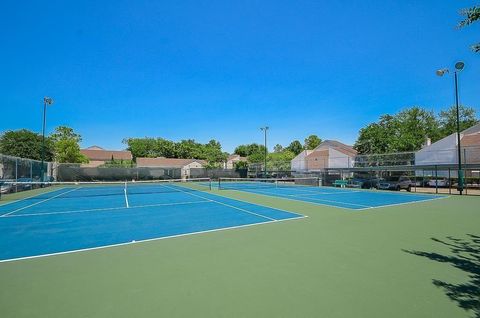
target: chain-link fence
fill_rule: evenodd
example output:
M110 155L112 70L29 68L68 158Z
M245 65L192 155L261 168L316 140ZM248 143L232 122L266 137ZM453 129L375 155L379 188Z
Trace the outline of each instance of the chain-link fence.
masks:
M443 148L443 144L438 146L442 149L435 149L425 148L415 152L408 152L384 154L359 155L345 154L341 154L337 151L335 152L327 150L315 151L305 151L300 154L290 162L290 170L298 172L302 172L321 171L325 169L341 169L361 167L385 167L408 166L445 165L450 165L458 163L458 150L456 147L452 148ZM480 146L463 146L460 154L462 164L480 164ZM271 168L267 162L267 171ZM283 163L284 167L287 163Z
M190 178L209 178L213 179L226 178L247 178L247 169L226 169L216 168L212 169L206 168L190 168Z
M43 181L51 181L53 178L53 164L49 162L43 162L43 170L41 161L16 157L5 155L0 154L0 180L7 181L17 181L21 182L42 181L42 171L43 173Z
M326 169L321 171L311 172L292 173L296 177L319 177L321 186L334 186L341 185L350 188L389 190L397 191L404 190L414 192L448 194L459 194L458 166L454 165L434 165L432 166L360 167L336 169ZM468 163L462 167L463 176L462 193L470 195L480 195L480 164L473 165Z
M178 179L182 178L182 172L180 168L145 167L111 167L107 166L93 167L83 166L80 164L54 164L54 173L56 181L116 181L139 180L153 180L174 179Z

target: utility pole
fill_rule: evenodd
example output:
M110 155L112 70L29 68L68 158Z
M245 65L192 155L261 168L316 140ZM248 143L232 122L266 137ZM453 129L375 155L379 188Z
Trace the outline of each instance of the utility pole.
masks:
M264 177L266 177L267 173L267 138L267 132L269 128L268 126L267 126L259 128L264 132L264 145L265 149L264 166Z
M52 105L53 103L53 99L49 97L44 97L43 121L42 130L42 138L41 159L41 166L40 181L43 182L44 180L44 175L45 171L44 167L45 155L45 139L46 119L46 111L47 105Z

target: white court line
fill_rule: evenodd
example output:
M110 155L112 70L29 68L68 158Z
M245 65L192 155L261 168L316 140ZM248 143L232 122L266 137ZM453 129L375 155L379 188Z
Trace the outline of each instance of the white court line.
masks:
M227 230L244 228L259 225L282 222L287 221L305 218L302 216L300 217L296 217L285 219L266 221L257 222L243 225L220 228L216 229L193 232L181 234L167 236L154 238L115 244L101 246L89 248L80 249L68 251L45 254L32 256L22 257L4 260L0 260L0 263L17 261L31 259L53 256L82 252L103 249L112 247L116 247L141 243L180 237L202 234L207 233L217 232Z
M279 188L275 188L275 190L293 190L299 192L306 192L314 194L323 194L327 195L332 194L338 194L334 192L324 192L322 191L327 190L319 187L315 188L316 189L318 188L319 191L312 190L308 190L304 188L297 188L291 187L293 188L283 187L277 187ZM358 191L352 191L348 193L360 192Z
M47 191L36 194L31 196L16 200L4 203L5 204L1 204L1 200L0 203L0 208L4 206L10 205L11 204L20 202L26 200L46 194L50 194L57 191L63 190L66 188L60 188L58 189L52 189L51 191Z
M292 196L298 196L296 197L305 196L322 195L329 195L344 194L348 194L346 193L326 193L316 192L318 193L314 193L298 194L291 194L289 195L285 194L283 195ZM352 193L357 193L361 191L352 191L354 192L349 192Z
M301 200L290 198L283 196L274 196L270 193L264 194L251 191L245 191L251 193L266 196L281 198L288 200L306 203L310 203L329 207L340 208L359 211L367 210L400 205L412 204L429 201L447 198L451 196L445 195L439 196L429 199L421 199L408 202L399 203L376 206L366 206L365 204L363 208L353 208L337 206L336 205L324 204L317 202L313 202ZM334 202L350 205L356 205L354 204L339 201L331 201ZM373 191L358 191L358 190L354 192L377 193ZM240 190L235 190L233 191L246 192L244 191ZM396 194L394 193L390 193L386 192L386 194ZM328 200L319 199L327 202ZM412 195L416 195L413 192ZM420 195L419 197L425 197ZM345 190L348 191L350 190ZM313 199L315 198L310 198Z
M308 217L308 215L301 214L296 212L289 211L282 209L261 204L247 201L237 198L233 198L226 196L222 196L224 195L210 193L211 195L224 198L231 199L231 200L243 202L249 204L260 206L279 211L291 214L297 215L300 217Z
M21 214L5 216L5 218L19 217L38 216L50 215L63 214L72 214L90 212L94 212L114 210L120 210L128 208L123 206L121 207L102 208L90 209L76 210L64 211L39 213L35 213ZM210 203L211 201L204 200L202 201L191 201L172 203L163 203L146 205L134 206L130 206L130 208L146 208L151 207L168 206L183 205L201 203Z
M174 189L188 194L193 196L197 197L214 202L218 204L230 207L247 213L258 216L263 218L268 219L272 221L276 221L278 220L264 215L258 214L254 212L248 211L248 210L237 207L211 199L205 197L186 191L178 189L172 188ZM165 185L165 187L170 188L172 187L169 187Z
M26 206L15 210L2 215L0 215L0 217L5 217L16 212L20 211L33 206L40 204L65 194L68 193L72 192L79 189L80 188L77 188L64 192L61 193L52 197L37 202Z
M418 200L407 202L397 203L393 204L389 204L377 206L372 206L372 207L356 209L357 210L364 210L375 209L379 208L396 206L403 205L418 203L425 202L442 199L449 198L450 196L446 195L448 196L444 196L427 199L422 200Z
M372 206L369 206L361 204L350 203L341 201L332 200L320 199L312 198L308 198L308 199L317 201L321 201L335 203L348 205L352 206L356 206L364 208L369 208ZM297 201L309 203L318 203L316 202L312 202L303 200L295 199L290 199L293 197L299 197L295 195L292 195L288 197L285 195L275 195L270 192L266 192L266 194L264 194L260 193L260 194L272 197L276 197L283 198L288 200L292 200ZM256 193L260 191L256 190L255 191L250 193ZM323 204L328 206L332 206L333 205ZM354 209L357 210L359 209Z
M125 187L124 189L124 193L126 208L129 208L129 203L127 195L127 191Z

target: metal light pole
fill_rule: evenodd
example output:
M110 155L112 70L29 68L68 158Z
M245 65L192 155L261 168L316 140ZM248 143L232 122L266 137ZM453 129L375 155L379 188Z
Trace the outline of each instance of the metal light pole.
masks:
M43 121L42 130L42 138L41 159L41 170L40 181L43 182L44 180L44 172L45 142L45 138L46 118L46 111L47 105L52 105L53 103L53 99L49 97L44 97Z
M264 144L265 150L264 167L264 177L266 177L267 173L267 132L269 128L270 127L266 126L264 127L260 127L261 131L264 131Z
M457 189L462 196L464 186L463 181L463 173L461 159L461 148L460 125L459 103L458 86L458 73L464 69L464 63L460 61L455 64L454 79L455 91L456 113L456 126L457 134L458 166L458 184ZM450 71L446 68L435 71L438 76L442 76Z

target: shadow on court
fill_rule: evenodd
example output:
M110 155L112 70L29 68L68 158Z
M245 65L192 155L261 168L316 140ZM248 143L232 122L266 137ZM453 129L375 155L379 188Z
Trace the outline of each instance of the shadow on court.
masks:
M406 252L415 255L425 257L437 262L446 263L465 272L469 278L467 282L455 284L435 279L431 282L436 286L443 289L445 293L449 298L457 303L459 307L471 312L475 318L480 318L480 236L469 234L467 239L461 239L450 237L443 240L432 238L434 242L441 244L449 248L451 253L447 255L429 252L404 250Z

